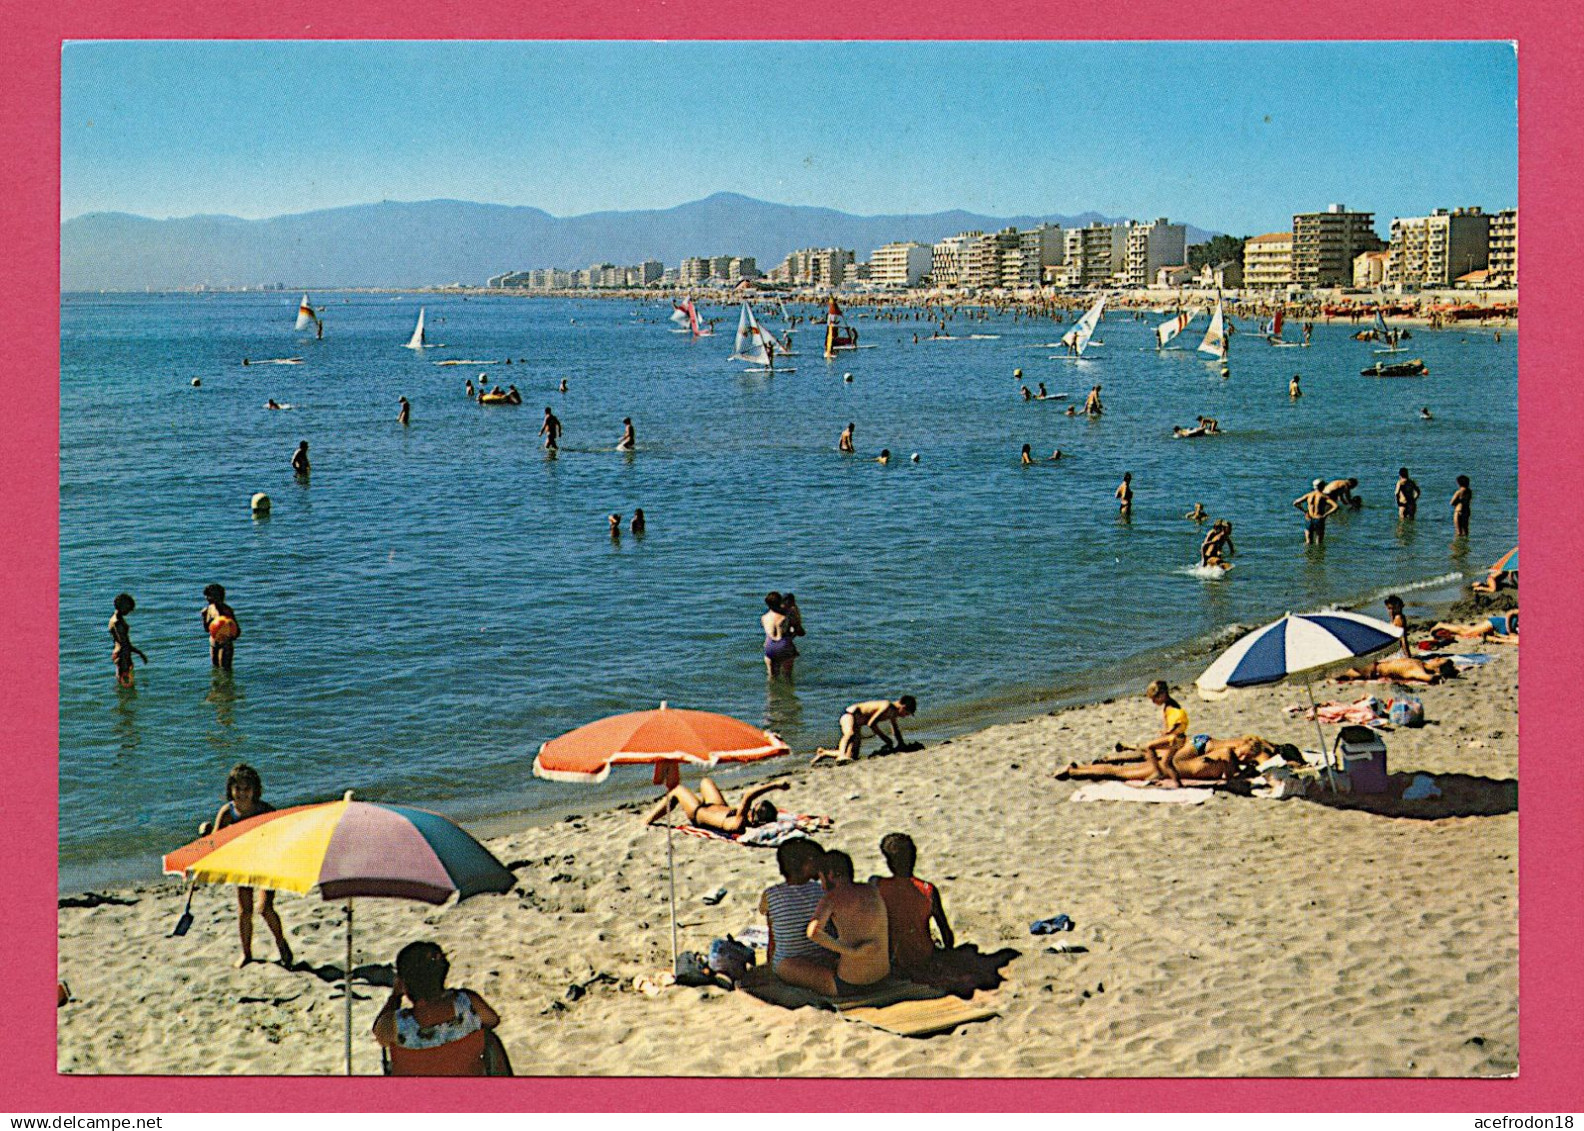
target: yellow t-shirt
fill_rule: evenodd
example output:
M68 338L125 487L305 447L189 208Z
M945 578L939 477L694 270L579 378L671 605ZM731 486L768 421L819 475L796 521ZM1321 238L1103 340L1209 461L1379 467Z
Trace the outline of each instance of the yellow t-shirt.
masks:
M1186 735L1189 722L1188 714L1185 709L1180 706L1167 705L1163 710L1165 731Z

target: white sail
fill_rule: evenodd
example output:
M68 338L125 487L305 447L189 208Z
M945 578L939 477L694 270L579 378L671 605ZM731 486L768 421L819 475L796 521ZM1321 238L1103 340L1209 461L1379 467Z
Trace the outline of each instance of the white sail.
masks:
M415 349L425 348L426 344L424 330L424 308L421 307L416 326L410 339L404 348Z
M1163 348L1185 330L1196 315L1195 311L1181 311L1169 320L1157 326L1156 333L1159 348Z
M732 358L764 366L770 366L774 339L762 329L748 304L744 301L742 305Z
M1081 356L1088 344L1103 314L1106 296L1102 295L1083 316L1075 326L1062 337L1060 342L1075 354Z
M685 327L689 325L689 318L687 309L683 305L677 304L673 299L673 310L669 320L679 326Z
M317 318L316 313L309 303L308 295L304 294L301 300L294 327L296 331L303 331L315 325Z
M1198 348L1200 352L1223 359L1227 357L1227 340L1222 302L1218 299L1211 321L1204 338Z

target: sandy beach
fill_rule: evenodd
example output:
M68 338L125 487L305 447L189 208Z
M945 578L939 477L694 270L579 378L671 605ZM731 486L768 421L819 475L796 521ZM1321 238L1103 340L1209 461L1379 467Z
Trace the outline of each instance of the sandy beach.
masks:
M1517 648L1491 646L1489 663L1443 685L1420 688L1428 725L1386 733L1393 787L1385 798L1262 799L1216 794L1203 804L1070 803L1078 783L1054 780L1055 769L1155 733L1159 712L1139 696L1083 706L853 765L809 768L803 752L776 765L794 783L782 806L834 818L821 843L853 854L860 877L883 870L877 843L889 831L908 831L919 845L918 874L938 884L959 941L1018 951L1000 988L977 995L1000 1016L925 1040L902 1037L814 1009L787 1010L726 989L672 987L648 997L633 982L670 966L665 833L641 827L634 805L527 829L488 842L520 879L517 889L438 911L412 902L367 899L355 905L358 973L388 986L394 953L412 939L436 939L453 958L452 983L478 990L503 1016L500 1034L520 1074L731 1076L1506 1076L1518 1071ZM61 1073L337 1074L342 1071L343 906L287 895L278 901L299 968L261 962L236 970L235 898L229 887L199 890L189 935L166 938L181 909L181 884L166 882L61 899L58 965L75 998L57 1014ZM707 950L710 940L756 923L758 893L777 879L773 851L676 836L677 892L683 949ZM1181 688L1194 730L1316 745L1313 724L1284 710L1303 689L1277 686L1207 703ZM355 986L356 1071L377 1074L380 1060L368 1031L386 988ZM1318 684L1322 700L1399 694L1390 684ZM1072 933L1035 938L1028 924L1063 912L1077 921ZM1433 778L1443 795L1423 802L1397 799L1416 773ZM273 945L260 925L254 953L273 958ZM1087 947L1085 953L1046 953L1053 941ZM678 1043L679 1032L713 1033L713 1039ZM728 892L717 907L700 898L720 886Z

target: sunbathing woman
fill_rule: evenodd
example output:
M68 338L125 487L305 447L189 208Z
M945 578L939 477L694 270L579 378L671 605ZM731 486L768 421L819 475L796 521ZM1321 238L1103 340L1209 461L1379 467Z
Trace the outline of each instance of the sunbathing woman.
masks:
M1381 679L1397 682L1418 682L1428 684L1435 684L1456 674L1456 666L1450 657L1443 657L1425 661L1415 658L1393 656L1356 668L1350 668L1334 677L1339 682L1363 681Z
M712 779L705 777L700 781L698 795L681 784L670 790L645 818L645 825L653 825L669 812L674 804L679 805L692 826L732 835L740 833L746 828L760 826L774 822L779 814L774 802L758 800L767 792L790 789L790 782L778 781L761 784L747 791L736 806L728 802Z
M1281 754L1287 761L1301 761L1302 757L1296 747L1275 745L1257 736L1216 740L1201 735L1160 759L1160 768L1153 759L1124 764L1109 760L1083 765L1074 763L1055 775L1060 780L1103 780L1152 781L1166 779L1169 787L1179 785L1182 780L1199 781L1223 781L1250 774L1254 766L1275 754Z
M1483 621L1466 624L1438 622L1430 630L1432 637L1442 634L1449 634L1454 637L1472 639L1482 639L1490 642L1518 644L1519 620L1519 611L1514 609L1504 614L1494 614Z

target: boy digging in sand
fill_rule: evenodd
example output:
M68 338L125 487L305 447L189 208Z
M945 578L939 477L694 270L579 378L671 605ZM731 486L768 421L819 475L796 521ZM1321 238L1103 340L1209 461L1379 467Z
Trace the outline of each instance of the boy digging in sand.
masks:
M913 715L916 710L916 701L912 695L904 695L896 700L875 700L856 703L846 708L839 721L841 737L837 750L820 747L811 762L816 763L825 758L831 758L839 762L851 762L860 754L862 729L866 727L882 741L881 753L889 753L905 744L898 722L899 718ZM889 722L895 740L894 744L880 731L881 724Z

